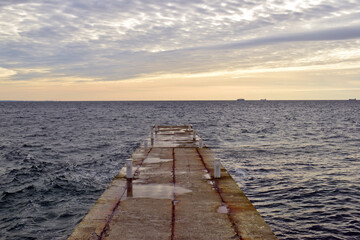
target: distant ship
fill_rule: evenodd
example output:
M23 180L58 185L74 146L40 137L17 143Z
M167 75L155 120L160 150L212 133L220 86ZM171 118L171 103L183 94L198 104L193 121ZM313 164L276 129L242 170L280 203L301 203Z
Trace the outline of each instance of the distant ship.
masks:
M356 101L356 98L352 99L349 99L349 101Z
M245 101L245 99L244 99L240 98L242 99L238 99L235 101Z
M260 99L260 101L268 101L265 99Z

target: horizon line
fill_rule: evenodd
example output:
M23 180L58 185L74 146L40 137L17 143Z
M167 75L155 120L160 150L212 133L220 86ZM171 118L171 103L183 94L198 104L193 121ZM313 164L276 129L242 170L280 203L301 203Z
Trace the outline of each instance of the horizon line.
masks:
M207 102L226 101L231 102L235 101L235 102L239 99L235 99L231 100L0 100L0 102L195 102L193 101L200 102ZM261 102L268 101L347 101L351 100L360 101L360 100L359 100L355 98L350 98L352 99L247 99L242 100L239 102L254 101L263 101Z

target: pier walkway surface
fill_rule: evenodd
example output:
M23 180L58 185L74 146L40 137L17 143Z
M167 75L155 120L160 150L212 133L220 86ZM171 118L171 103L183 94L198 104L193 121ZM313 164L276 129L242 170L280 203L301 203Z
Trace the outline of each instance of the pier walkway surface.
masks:
M133 178L127 178L125 166L120 172L69 237L68 240L83 239L125 239L129 240L152 239L160 240L189 239L204 239L209 240L232 239L277 239L271 229L264 221L257 211L226 170L221 165L221 178L214 178L214 163L215 157L211 149L202 146L202 141L192 128L187 126L157 126L152 129L153 133L131 156L133 169ZM154 140L150 140L152 135Z

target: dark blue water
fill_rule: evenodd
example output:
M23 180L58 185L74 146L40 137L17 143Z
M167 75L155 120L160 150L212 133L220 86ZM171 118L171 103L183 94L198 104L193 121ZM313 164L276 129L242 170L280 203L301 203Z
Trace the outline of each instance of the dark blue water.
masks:
M189 119L208 146L212 147L232 175L280 239L360 239L360 102L338 101L278 101L256 102L239 102L0 102L0 239L66 239L121 168L125 159L129 157L156 121L165 125L185 124Z

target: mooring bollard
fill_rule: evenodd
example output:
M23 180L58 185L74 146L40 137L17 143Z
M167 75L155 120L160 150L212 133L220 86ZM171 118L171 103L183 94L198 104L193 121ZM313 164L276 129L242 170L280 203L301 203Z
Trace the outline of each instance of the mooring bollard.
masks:
M132 166L133 160L130 158L126 160L126 176L128 179L132 179L133 177Z
M151 128L151 146L155 145L154 144L154 137L153 128Z
M220 159L216 158L214 161L214 178L220 178L221 176L221 171L219 170L221 169L220 165L221 167L220 163Z
M199 139L199 148L203 148L203 140L201 139Z
M146 140L144 140L144 149L147 149L148 147L148 141Z
M196 133L194 129L193 131L193 141L197 140L196 139Z

